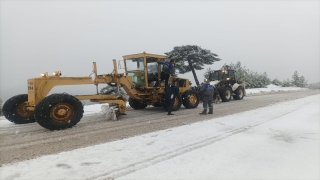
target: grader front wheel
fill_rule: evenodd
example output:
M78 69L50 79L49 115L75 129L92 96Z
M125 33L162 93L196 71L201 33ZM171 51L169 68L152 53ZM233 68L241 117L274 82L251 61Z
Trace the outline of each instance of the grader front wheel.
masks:
M72 105L67 103L61 103L52 107L52 108L50 112L50 116L57 121L64 122L64 121L68 121L74 114L74 109Z
M3 113L6 119L16 124L22 124L31 123L35 122L34 113L33 111L28 111L26 107L26 104L28 100L28 95L26 94L22 94L14 96L6 101L3 106Z
M60 130L70 128L75 125L80 121L83 116L83 112L84 112L82 103L75 97L68 94L53 94L41 100L36 106L35 109L35 119L41 126L50 130Z

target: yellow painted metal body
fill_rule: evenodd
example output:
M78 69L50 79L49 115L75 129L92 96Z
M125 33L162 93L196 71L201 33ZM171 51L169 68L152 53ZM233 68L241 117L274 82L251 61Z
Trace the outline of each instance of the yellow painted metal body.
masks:
M104 84L115 84L119 87L123 87L127 94L132 98L145 103L150 104L156 103L160 101L162 96L164 93L164 83L160 83L159 85L155 86L153 82L157 82L160 80L161 66L157 63L165 60L166 56L162 55L150 54L144 52L142 53L123 56L125 73L118 74L117 61L113 59L114 71L110 74L104 74L98 75L97 72L96 62L93 63L94 67L93 71L94 71L93 77L70 77L50 76L46 76L39 78L28 79L28 98L27 109L33 111L35 107L42 99L46 97L53 87L64 85L78 85L91 84L95 85ZM119 112L123 114L126 110L126 100L123 96L108 94L101 94L86 95L76 95L75 97L81 100L89 100L93 102L97 102L114 103L119 105ZM176 77L179 81L179 86L180 94L190 89L191 82L187 79ZM136 69L132 68L131 65L136 65ZM171 82L173 78L171 76L168 81ZM153 68L153 72L151 72L151 67Z

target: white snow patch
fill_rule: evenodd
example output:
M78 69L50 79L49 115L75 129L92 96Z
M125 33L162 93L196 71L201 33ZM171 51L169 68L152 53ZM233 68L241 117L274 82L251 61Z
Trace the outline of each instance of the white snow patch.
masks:
M113 106L109 106L109 104L106 105L102 105L101 108L103 113L104 113L107 120L117 120L116 111L119 109Z
M265 88L258 88L250 89L246 89L246 94L248 95L259 94L270 93L283 92L298 91L302 91L311 90L307 88L293 87L285 87L277 86L272 84L270 85L269 85Z

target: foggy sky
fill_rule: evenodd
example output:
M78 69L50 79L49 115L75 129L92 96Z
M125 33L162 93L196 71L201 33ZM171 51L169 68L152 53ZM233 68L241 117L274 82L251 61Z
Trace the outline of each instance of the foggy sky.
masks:
M92 71L92 61L97 62L99 74L112 72L112 59L121 59L125 55L144 52L158 54L163 54L172 50L174 46L189 45L197 45L216 53L222 60L204 68L220 69L223 64L240 61L246 68L261 73L266 72L271 80L277 78L281 81L291 78L294 72L298 71L299 75L304 77L311 83L320 81L319 68L319 1L195 1L71 1L2 1L0 5L0 43L1 77L0 88L1 98L5 101L14 95L27 93L27 78L39 77L41 72L46 72L50 74L54 71L61 70L63 76L88 76ZM80 88L72 87L71 94L95 94L95 87L91 84L90 87ZM54 92L69 92L67 87L54 88ZM194 82L192 73L178 75L182 77L189 78ZM198 79L202 82L204 71L197 71Z

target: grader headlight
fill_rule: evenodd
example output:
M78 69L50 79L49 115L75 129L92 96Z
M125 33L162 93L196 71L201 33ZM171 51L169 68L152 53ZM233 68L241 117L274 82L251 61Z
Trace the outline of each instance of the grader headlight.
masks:
M48 73L47 72L43 72L42 74L41 72L41 77L47 77L48 75Z
M53 77L54 76L60 77L61 75L61 71L54 71L53 73Z

